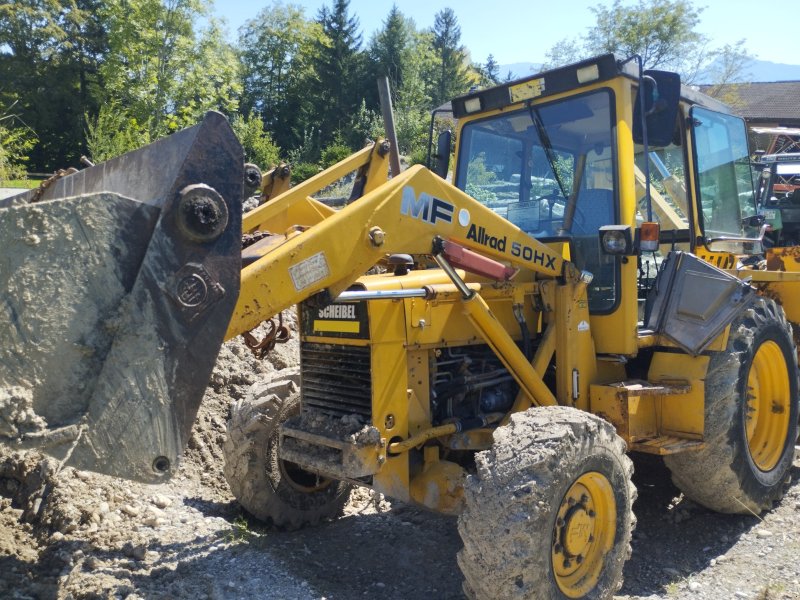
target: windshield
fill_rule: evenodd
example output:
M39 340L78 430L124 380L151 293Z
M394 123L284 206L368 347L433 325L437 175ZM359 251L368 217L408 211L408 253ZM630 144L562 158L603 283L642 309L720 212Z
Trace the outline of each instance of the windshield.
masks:
M752 177L745 126L741 119L694 106L691 113L694 134L693 141L701 209L700 218L706 240L713 241L717 238L741 238L758 239L759 227L747 218L756 214ZM723 242L713 248L736 251L736 243Z
M456 179L457 186L528 233L540 239L564 238L570 240L571 256L578 267L592 272L595 278L590 288L590 308L595 312L611 310L616 302L616 263L613 257L601 255L598 244L598 227L617 222L616 211L613 138L612 133L612 97L610 91L602 90L541 106L509 112L466 124L461 131Z

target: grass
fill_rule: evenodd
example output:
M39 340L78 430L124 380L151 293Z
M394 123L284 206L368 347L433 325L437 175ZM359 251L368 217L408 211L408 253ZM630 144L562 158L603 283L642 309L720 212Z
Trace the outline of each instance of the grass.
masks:
M240 541L249 541L254 534L250 531L247 519L244 515L240 515L233 521L231 530L227 532L227 538L230 543L234 543Z
M781 584L768 584L765 588L760 591L755 600L777 600L780 594L785 590L785 586Z
M41 182L37 180L21 179L14 179L12 180L0 180L0 187L11 188L32 189L38 187Z
M674 597L678 595L680 581L675 581L668 583L665 587L666 594L670 597Z

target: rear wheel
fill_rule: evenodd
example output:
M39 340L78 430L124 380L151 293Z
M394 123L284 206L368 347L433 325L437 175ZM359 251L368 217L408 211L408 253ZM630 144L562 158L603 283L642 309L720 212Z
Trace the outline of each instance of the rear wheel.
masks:
M495 431L493 448L476 456L477 474L469 477L465 486L466 507L459 519L459 530L465 546L457 558L465 578L464 591L471 598L603 599L611 597L621 584L623 564L630 554L630 542L634 521L631 510L636 491L631 482L632 465L625 453L625 444L610 424L593 415L568 407L533 408L512 416L511 422Z
M758 513L770 508L781 498L787 487L797 433L798 407L798 381L797 358L791 330L782 310L773 300L759 298L732 324L726 351L712 354L705 382L705 447L699 451L665 457L665 462L671 471L673 481L688 498L713 510L728 513Z
M305 470L296 464L279 458L278 451L280 424L300 413L299 374L296 369L286 369L265 385L255 388L247 398L237 401L232 407L227 429L228 434L223 450L225 460L224 473L234 495L245 510L258 519L286 529L295 529L340 516L348 499L351 486L343 482L327 478Z

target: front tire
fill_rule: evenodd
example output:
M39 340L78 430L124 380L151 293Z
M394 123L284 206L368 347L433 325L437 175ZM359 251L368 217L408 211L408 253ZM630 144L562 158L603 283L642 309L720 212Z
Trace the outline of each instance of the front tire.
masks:
M631 533L635 523L631 508L636 494L631 478L633 467L625 452L627 447L610 424L591 414L568 407L543 407L512 415L510 423L496 430L492 448L476 455L477 474L468 477L465 487L466 505L458 526L464 545L457 558L465 579L464 592L473 599L507 598L559 600L579 598L596 600L610 598L621 585L623 566L630 554Z
M726 351L712 354L705 381L705 447L699 451L668 456L664 460L672 475L673 482L690 499L712 510L725 513L757 514L772 507L783 495L788 485L798 427L798 376L797 357L791 329L782 310L773 300L760 297L731 325Z
M281 460L278 455L280 424L300 413L299 374L298 369L285 369L265 385L255 386L247 398L234 402L227 428L228 435L223 447L224 459L224 473L233 494L244 509L254 517L282 529L296 529L340 516L349 497L351 485L309 472L290 462Z

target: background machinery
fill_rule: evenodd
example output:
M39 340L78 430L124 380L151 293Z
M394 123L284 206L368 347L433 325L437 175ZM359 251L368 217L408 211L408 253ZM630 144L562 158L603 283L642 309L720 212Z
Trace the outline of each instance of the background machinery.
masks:
M451 137L442 134L435 171L417 165L388 179L388 146L380 141L240 217L241 152L222 118L211 113L201 125L150 147L60 180L35 205L19 198L0 210L31 264L53 260L43 221L97 254L110 279L119 278L118 293L73 328L50 322L30 328L24 286L13 268L0 270L8 281L1 305L6 312L0 391L39 416L13 422L15 443L47 447L77 466L155 482L171 474L220 343L298 305L301 370L281 373L260 396L234 403L227 431L225 474L245 510L279 527L295 528L339 515L354 484L458 518L464 546L458 557L467 596L478 598L608 598L618 589L634 523L630 451L662 455L677 485L688 497L715 511L761 513L780 499L788 482L798 423L797 352L791 323L800 323L799 275L763 258L764 219L757 214L744 124L717 102L683 87L673 73L640 70L631 62L607 55L453 99L457 143L451 184L446 181ZM41 372L37 380L7 365L53 360L47 348L29 348L47 327L61 327L61 371L83 369L71 388ZM357 171L351 200L336 211L311 196L350 171ZM103 258L102 227L75 216L90 201L106 210L116 250ZM69 263L40 285L57 285L61 273L100 268L54 246ZM258 352L286 333L273 321L264 340L246 338ZM87 281L71 305L93 302L100 292ZM143 185L158 162L170 165ZM238 260L240 232L249 241ZM45 316L63 309L38 306Z

